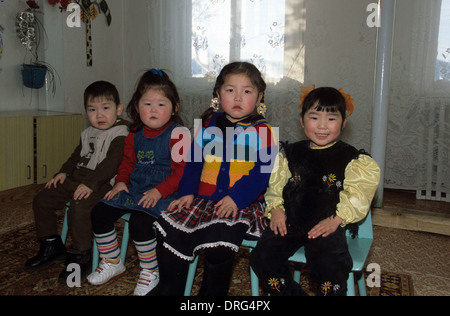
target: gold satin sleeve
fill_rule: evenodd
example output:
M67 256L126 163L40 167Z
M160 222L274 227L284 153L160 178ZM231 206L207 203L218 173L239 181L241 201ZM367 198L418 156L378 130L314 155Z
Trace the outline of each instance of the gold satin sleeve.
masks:
M271 217L271 211L276 208L281 208L284 212L284 200L282 196L283 190L288 181L292 176L288 165L288 161L282 153L278 153L275 161L274 168L270 177L268 189L266 191L265 196L266 208L265 215L269 220Z
M351 161L347 166L345 172L345 179L343 185L343 191L340 192L340 201L337 205L337 216L343 220L342 226L353 223L355 223L365 218L370 208L372 200L376 192L380 179L380 168L373 158L367 155L362 154L358 158Z
M380 181L380 168L372 157L365 155L360 155L358 158L351 161L346 168L345 173L345 179L343 185L343 191L340 192L340 201L337 206L337 214L343 221L342 226L352 223L355 223L365 218L370 208L371 203ZM276 159L273 171L269 181L269 186L265 194L266 208L265 216L269 219L271 218L270 212L276 208L284 209L284 200L282 196L284 187L292 176L288 166L288 162L282 153L279 153Z

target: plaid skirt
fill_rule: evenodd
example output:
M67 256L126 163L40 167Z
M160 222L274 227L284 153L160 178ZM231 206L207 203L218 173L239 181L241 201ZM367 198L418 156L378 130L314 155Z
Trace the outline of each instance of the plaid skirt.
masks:
M264 205L260 202L255 202L246 208L239 211L236 218L221 218L216 215L216 202L211 200L196 198L190 208L183 208L179 211L176 209L172 211L164 211L155 223L156 227L164 238L164 246L182 259L192 261L195 257L198 251L202 249L223 246L228 247L237 252L244 238L259 238L264 230L268 227L268 222L264 215Z

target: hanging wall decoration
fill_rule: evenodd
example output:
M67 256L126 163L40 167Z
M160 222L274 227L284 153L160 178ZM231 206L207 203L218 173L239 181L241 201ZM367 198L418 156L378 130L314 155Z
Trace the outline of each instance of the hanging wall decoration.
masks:
M37 45L36 36L36 21L34 13L30 11L24 11L18 13L16 17L17 36L18 36L21 43L28 51L33 51Z
M112 17L106 0L97 1L85 0L48 0L49 4L54 5L59 4L60 11L66 11L69 4L71 3L75 3L79 5L81 10L80 15L81 21L85 22L86 28L86 46L87 66L90 67L93 65L92 47L92 28L91 21L97 17L99 13L103 12L105 14L108 26L110 26L112 21Z
M32 55L30 62L22 64L22 74L23 86L34 89L41 89L46 83L46 88L52 90L54 95L56 88L55 75L57 75L56 70L49 64L43 61L39 60L38 49L42 37L45 32L42 22L37 18L36 14L40 8L35 0L25 1L29 8L16 14L16 33L20 42L25 48L26 54L24 60L27 60L27 53Z

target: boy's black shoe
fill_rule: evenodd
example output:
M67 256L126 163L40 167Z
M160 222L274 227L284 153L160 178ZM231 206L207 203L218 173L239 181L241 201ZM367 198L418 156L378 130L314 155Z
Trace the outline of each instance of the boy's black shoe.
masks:
M92 250L80 251L71 248L67 250L67 255L65 263L65 267L63 271L59 274L58 282L62 284L67 284L67 278L73 275L74 272L79 271L80 282L84 280L92 270ZM70 264L76 264L77 266L69 268L69 272L67 269Z
M28 260L25 264L24 269L29 272L39 271L48 267L53 264L63 262L66 256L66 250L64 245L59 235L52 235L54 236L45 237L40 239L40 248L38 254L34 257Z

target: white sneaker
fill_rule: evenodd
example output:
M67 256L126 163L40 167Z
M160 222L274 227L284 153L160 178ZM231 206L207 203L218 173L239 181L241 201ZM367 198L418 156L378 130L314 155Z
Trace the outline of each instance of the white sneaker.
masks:
M88 282L93 285L101 285L106 283L112 279L120 276L124 273L126 269L121 260L117 264L113 264L106 261L106 259L102 259L101 263L99 265L87 278Z
M140 273L140 276L136 287L134 291L134 295L137 296L144 296L150 292L159 282L159 272L157 271L153 271L146 269L142 269Z

